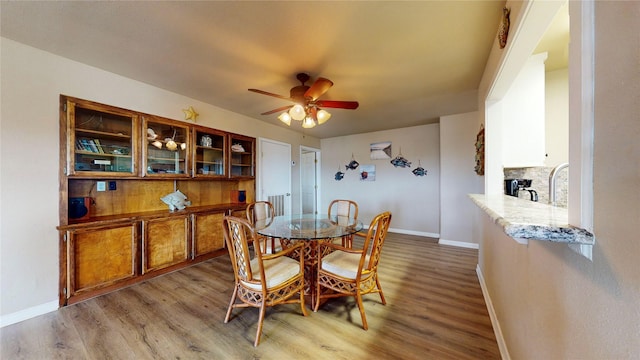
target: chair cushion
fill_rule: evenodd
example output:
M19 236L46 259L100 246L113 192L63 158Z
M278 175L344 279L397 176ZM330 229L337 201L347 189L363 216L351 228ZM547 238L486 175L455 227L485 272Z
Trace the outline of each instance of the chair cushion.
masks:
M359 262L362 254L350 253L342 251L335 251L322 258L322 263L321 268L326 271L350 279L355 279L358 269ZM368 255L365 259L365 265L368 260Z
M284 256L277 258L263 261L265 272L266 282L267 288L273 288L285 282L300 273L300 262ZM254 258L250 262L251 269L255 280L260 280L261 275L259 270L258 259ZM260 285L245 283L243 282L244 285L250 288L257 290L261 289Z

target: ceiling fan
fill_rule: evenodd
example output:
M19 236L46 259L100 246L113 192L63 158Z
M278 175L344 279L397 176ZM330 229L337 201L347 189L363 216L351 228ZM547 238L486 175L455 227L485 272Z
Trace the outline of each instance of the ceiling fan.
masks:
M357 109L359 105L357 101L318 100L334 84L331 80L320 77L310 86L304 85L310 78L308 74L304 73L299 73L296 77L302 84L291 88L289 97L284 96L256 89L247 89L250 91L294 102L296 104L281 107L263 113L260 115L267 115L282 112L277 118L289 126L292 120L302 121L302 128L311 128L319 124L324 124L332 115L322 108Z

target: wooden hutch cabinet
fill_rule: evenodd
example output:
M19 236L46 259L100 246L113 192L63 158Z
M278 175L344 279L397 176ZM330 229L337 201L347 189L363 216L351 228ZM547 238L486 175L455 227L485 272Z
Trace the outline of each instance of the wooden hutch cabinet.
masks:
M226 253L221 225L223 215L244 210L246 203L238 201L238 192L246 193L246 202L255 201L255 142L254 138L62 95L60 113L60 234L60 306L75 303L201 261ZM182 210L170 211L160 198L177 190L186 195L191 205Z

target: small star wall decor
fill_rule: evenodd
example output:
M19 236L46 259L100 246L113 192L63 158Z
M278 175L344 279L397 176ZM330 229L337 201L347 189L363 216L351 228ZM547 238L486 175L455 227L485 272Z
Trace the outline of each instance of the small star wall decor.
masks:
M185 120L192 120L195 122L197 118L200 115L193 109L192 105L191 107L190 105L188 109L184 109L182 110L185 114Z

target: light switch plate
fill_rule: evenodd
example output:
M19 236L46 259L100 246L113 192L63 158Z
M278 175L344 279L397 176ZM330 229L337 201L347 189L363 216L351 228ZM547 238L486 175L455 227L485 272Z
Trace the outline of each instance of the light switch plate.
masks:
M98 181L96 184L96 188L98 192L102 192L106 190L106 182L104 181Z

